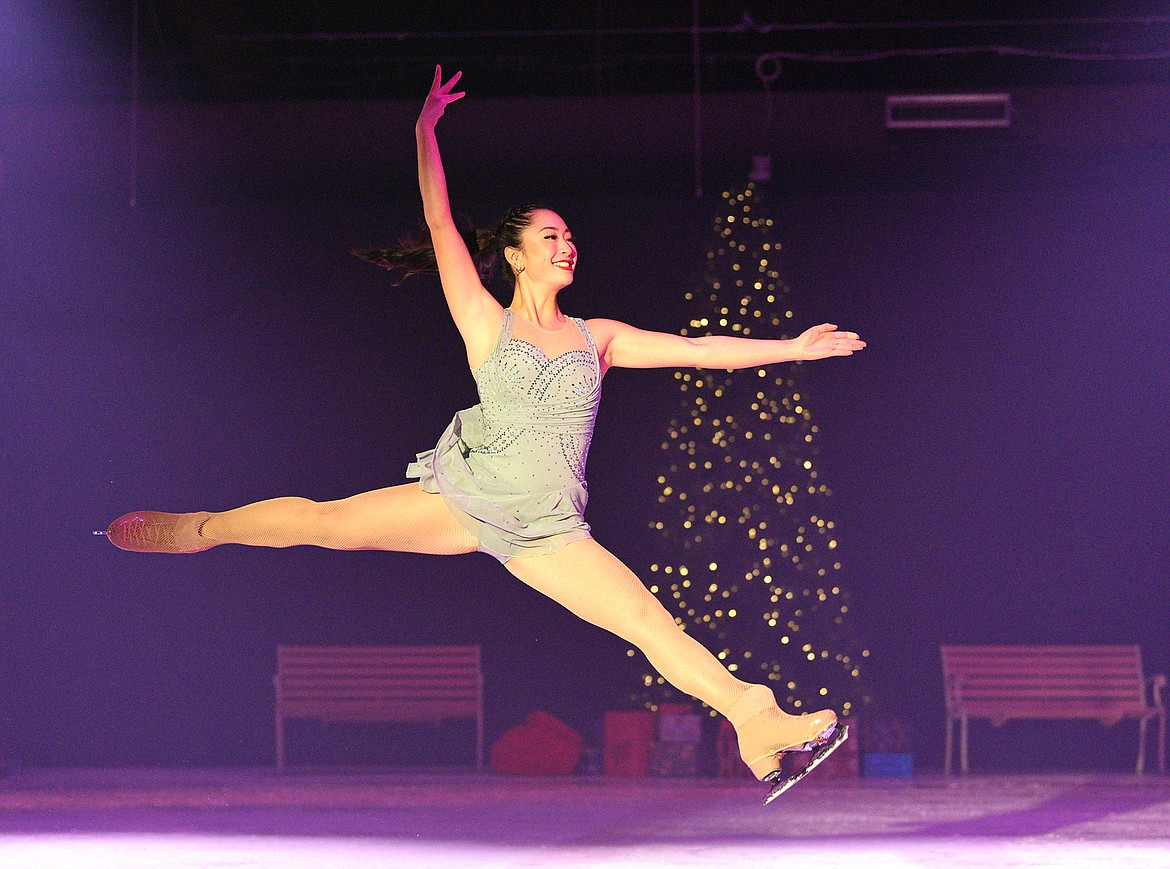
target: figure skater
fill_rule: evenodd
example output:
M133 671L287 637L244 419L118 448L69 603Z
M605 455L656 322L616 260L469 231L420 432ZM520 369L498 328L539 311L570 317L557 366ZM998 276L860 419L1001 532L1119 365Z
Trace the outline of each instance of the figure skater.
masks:
M514 576L586 620L634 644L668 682L721 712L735 727L740 754L755 776L771 785L765 803L798 780L848 735L831 710L792 716L780 709L770 688L736 679L708 650L683 630L630 569L593 539L583 514L588 496L584 473L603 377L609 368L694 367L729 370L851 354L866 346L856 334L824 323L788 341L715 336L694 338L644 331L614 320L569 318L558 308L558 293L572 282L579 254L564 220L551 209L529 206L510 210L493 232L466 239L453 221L435 128L448 105L466 94L452 91L461 73L444 82L438 67L416 125L419 183L430 240L368 255L385 266L437 271L450 313L464 343L481 404L457 413L433 450L419 454L405 476L417 481L321 503L294 497L275 498L221 512L171 513L138 510L114 521L106 532L116 547L139 552L193 553L226 543L274 547L309 545L341 550L369 549L450 555L480 551L496 557ZM514 290L506 309L485 289L479 265L494 258ZM810 763L786 778L780 770L784 753L812 750Z

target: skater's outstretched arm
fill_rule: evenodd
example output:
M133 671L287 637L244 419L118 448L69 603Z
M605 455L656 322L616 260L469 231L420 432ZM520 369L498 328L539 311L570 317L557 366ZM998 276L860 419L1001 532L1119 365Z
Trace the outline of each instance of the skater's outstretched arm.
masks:
M812 360L835 356L849 356L867 346L855 332L840 331L835 324L824 324L812 327L794 339L759 339L724 336L689 337L643 330L618 321L595 319L587 323L597 342L600 356L605 367L647 368L658 367L698 367L716 369L736 369L789 361Z
M502 308L485 288L468 248L453 219L435 128L447 105L463 97L465 92L452 92L462 73L457 72L447 82L443 81L441 68L436 66L434 79L416 125L419 180L425 219L429 230L444 293L450 312L466 346L469 361L474 369L492 351L503 315Z

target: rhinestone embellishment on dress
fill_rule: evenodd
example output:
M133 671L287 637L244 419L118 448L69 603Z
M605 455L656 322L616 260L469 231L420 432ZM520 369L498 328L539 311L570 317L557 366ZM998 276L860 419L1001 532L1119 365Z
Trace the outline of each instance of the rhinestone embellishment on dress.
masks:
M512 337L512 312L506 311L499 343L488 359L475 373L480 395L484 426L482 445L471 451L489 455L525 455L530 459L539 458L555 466L528 469L548 482L583 483L593 424L600 398L600 372L595 345L587 328L579 318L570 318L586 339L587 349L570 350L550 358L537 345Z

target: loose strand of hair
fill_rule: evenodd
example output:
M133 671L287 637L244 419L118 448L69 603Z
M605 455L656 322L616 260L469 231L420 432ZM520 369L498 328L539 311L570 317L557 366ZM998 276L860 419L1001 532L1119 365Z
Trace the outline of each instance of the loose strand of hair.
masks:
M533 213L542 206L527 204L509 210L499 222L494 231L473 228L470 223L460 233L482 280L488 284L498 271L512 286L515 282L515 274L502 255L507 246L519 247L521 233L527 227ZM402 271L394 286L417 274L438 274L435 252L428 228L423 224L416 233L402 237L394 246L383 248L355 248L350 253L368 262L394 272Z
M355 248L350 251L354 256L395 273L400 272L393 285L398 286L409 277L419 274L438 274L437 260L429 230L423 225L417 232L403 236L391 247ZM494 236L491 231L469 227L461 230L460 234L482 279L486 281L491 278L495 262Z

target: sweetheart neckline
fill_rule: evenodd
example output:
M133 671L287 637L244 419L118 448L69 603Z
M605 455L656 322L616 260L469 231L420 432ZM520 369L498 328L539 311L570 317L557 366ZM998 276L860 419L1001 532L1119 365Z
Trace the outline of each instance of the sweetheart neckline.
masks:
M477 378L479 373L490 360L499 353L506 344L512 342L520 343L532 348L545 360L546 364L551 364L565 356L576 353L586 354L592 360L596 360L596 357L590 348L583 348L568 350L551 357L541 348L537 344L513 337L509 337L508 341L502 345L498 345L479 367L471 369L473 378ZM594 366L600 371L600 362L596 361Z
M573 317L569 318L579 330L586 341L587 347L563 351L554 356L549 356L547 352L537 344L514 336L510 327L509 320L514 318L514 314L509 309L505 309L505 316L501 328L501 339L505 333L508 337L502 342L498 340L496 345L479 366L471 369L472 377L478 379L479 373L487 363L509 343L514 341L532 348L549 364L573 353L586 353L592 361L600 383L601 363L595 351L588 329L583 320Z
M552 362L564 356L574 353L585 353L593 356L589 348L576 348L564 351L551 357L544 349L532 342L522 339L514 337L510 337L508 341L523 344L534 349L548 362Z

